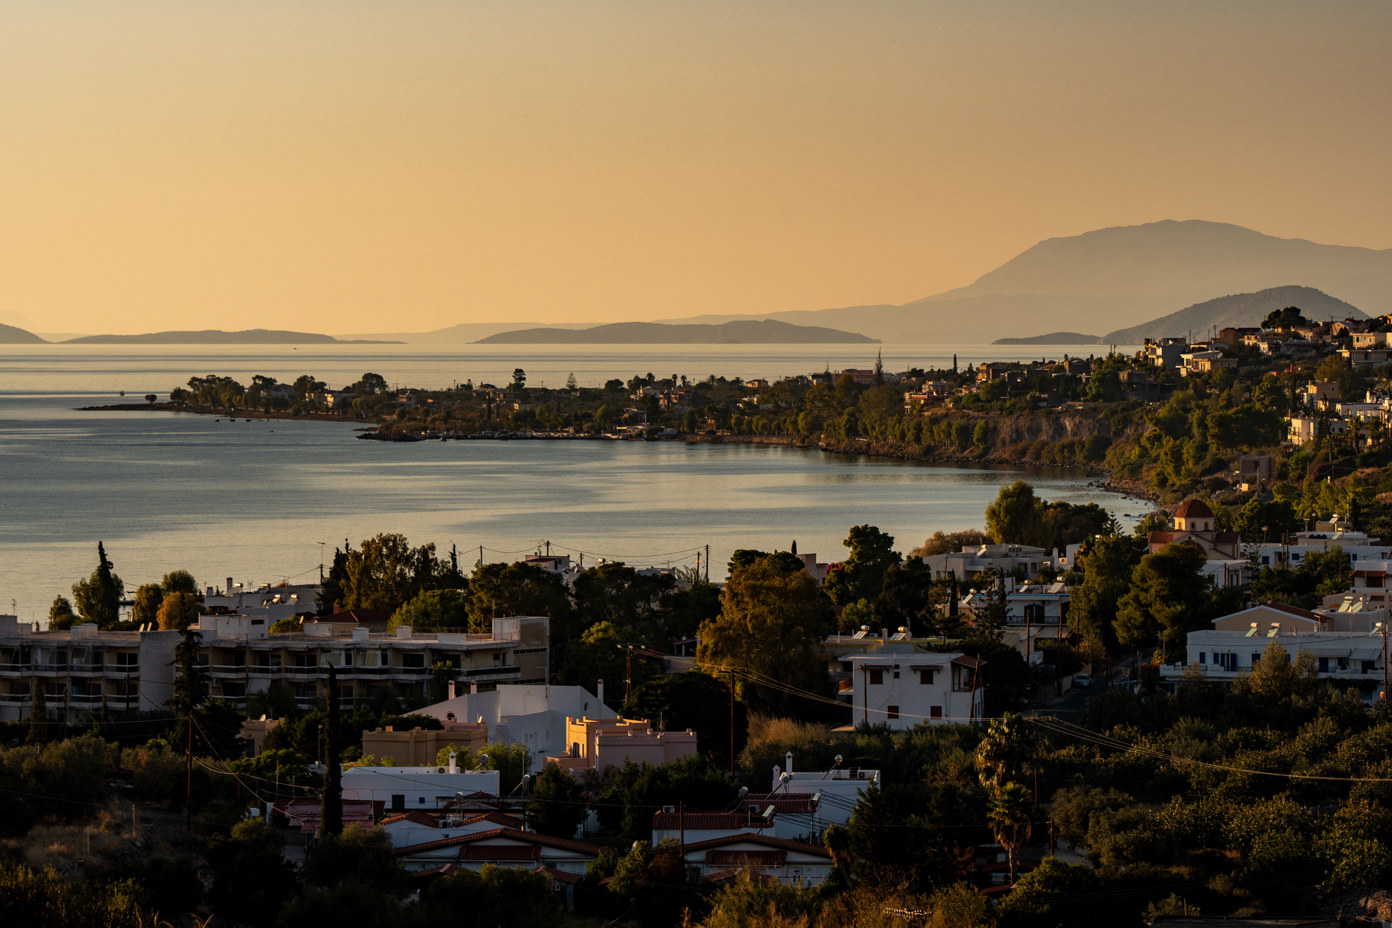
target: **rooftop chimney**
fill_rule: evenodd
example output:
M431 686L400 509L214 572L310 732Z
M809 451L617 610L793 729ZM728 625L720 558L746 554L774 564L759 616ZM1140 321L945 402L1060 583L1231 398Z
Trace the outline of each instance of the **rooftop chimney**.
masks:
M448 699L453 701L456 697L456 686L454 680L450 680L447 685Z
M601 707L604 703L604 682L602 678L597 680L596 694Z
M793 755L791 751L788 751L785 755L786 771L791 775L793 771Z

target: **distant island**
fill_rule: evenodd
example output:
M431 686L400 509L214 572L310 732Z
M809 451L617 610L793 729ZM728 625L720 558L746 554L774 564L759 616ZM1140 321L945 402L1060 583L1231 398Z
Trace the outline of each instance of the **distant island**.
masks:
M825 327L798 325L770 320L741 320L718 324L670 324L637 322L608 324L578 330L541 327L499 333L479 340L476 344L804 344L874 343L878 340L859 334Z
M329 344L401 344L401 342L381 340L342 340L323 334L261 329L252 329L237 331L209 330L191 331L169 331L132 335L99 335L79 337L67 340L62 344L71 344L224 345L247 344L272 345Z
M997 339L990 344L996 345L1089 345L1096 344L1100 341L1097 336L1073 332L1055 332L1035 336L1023 337L1009 337Z
M8 324L0 324L0 344L47 344L46 340L26 330Z

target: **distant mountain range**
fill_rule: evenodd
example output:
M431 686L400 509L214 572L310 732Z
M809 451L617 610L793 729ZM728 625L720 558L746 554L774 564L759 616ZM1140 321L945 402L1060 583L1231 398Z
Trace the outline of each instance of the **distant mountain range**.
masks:
M390 344L399 342L368 340L342 340L328 335L278 330L253 329L237 331L208 330L194 331L170 331L132 335L102 335L86 336L67 340L62 344L146 344L231 345L236 344L293 345L348 344Z
M1003 338L1052 340L1105 331L1081 343L1137 344L1145 335L1202 335L1215 325L1260 322L1239 305L1246 299L1266 307L1266 294L1288 288L1301 294L1280 305L1298 305L1313 318L1392 314L1392 251L1320 244L1300 239L1281 239L1235 225L1195 220L1167 221L1109 228L1042 241L966 286L900 305L883 304L765 314L711 315L597 327L603 334L562 339L557 331L584 329L580 324L546 326L547 337L517 334L518 323L466 323L427 333L385 335L341 340L361 344L395 342L460 344L508 333L508 344L580 344L603 340L640 344L664 342L691 343L879 341L902 344L983 344ZM133 336L90 336L66 342L94 344L325 344L341 341L325 335L253 330L246 332L165 332ZM695 325L715 327L733 322L776 323L812 327L838 333L827 338L739 336L677 337L677 333L620 335L624 326ZM16 327L0 325L0 343L40 343L44 340Z
M1266 289L1253 293L1234 294L1205 301L1140 325L1116 330L1099 337L1073 332L1057 332L1036 336L997 339L992 344L1084 345L1088 344L1133 345L1142 343L1146 338L1181 337L1197 340L1225 327L1257 327L1270 312L1289 306L1299 307L1307 318L1315 320L1368 318L1366 314L1356 307L1313 288L1296 286L1286 286Z
M1029 337L1066 329L1076 332L1109 332L1140 326L1220 294L1241 294L1297 284L1334 294L1374 316L1392 312L1392 250L1325 245L1298 239L1280 239L1234 225L1202 221L1169 221L1103 229L1076 236L1044 240L967 286L898 306L876 305L774 313L769 317L786 322L847 327L888 343L986 343L1000 336ZM701 316L672 322L721 322L735 316Z
M478 344L805 344L870 343L874 340L859 334L824 327L796 325L771 320L755 321L740 320L717 325L703 324L621 323L601 325L583 329L533 328L495 334L479 340Z

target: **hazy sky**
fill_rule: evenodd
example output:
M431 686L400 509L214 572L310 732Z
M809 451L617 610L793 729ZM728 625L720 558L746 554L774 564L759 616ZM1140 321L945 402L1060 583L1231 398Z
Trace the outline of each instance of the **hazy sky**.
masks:
M904 302L967 283L1043 238L1167 218L1229 221L1278 236L1392 248L1392 2L1170 0L751 2L543 2L7 0L0 8L0 320L45 332L136 332L173 328L289 328L336 333L426 330L474 320L602 321Z

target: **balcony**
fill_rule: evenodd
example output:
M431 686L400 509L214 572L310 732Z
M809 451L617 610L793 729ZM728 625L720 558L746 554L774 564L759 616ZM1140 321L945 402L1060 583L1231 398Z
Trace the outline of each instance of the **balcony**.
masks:
M494 676L506 677L520 674L520 666L514 665L503 665L490 667L470 668L465 668L459 671L460 676L467 679L473 679Z
M402 668L393 668L389 666L347 666L338 670L340 677L363 677L384 676Z

